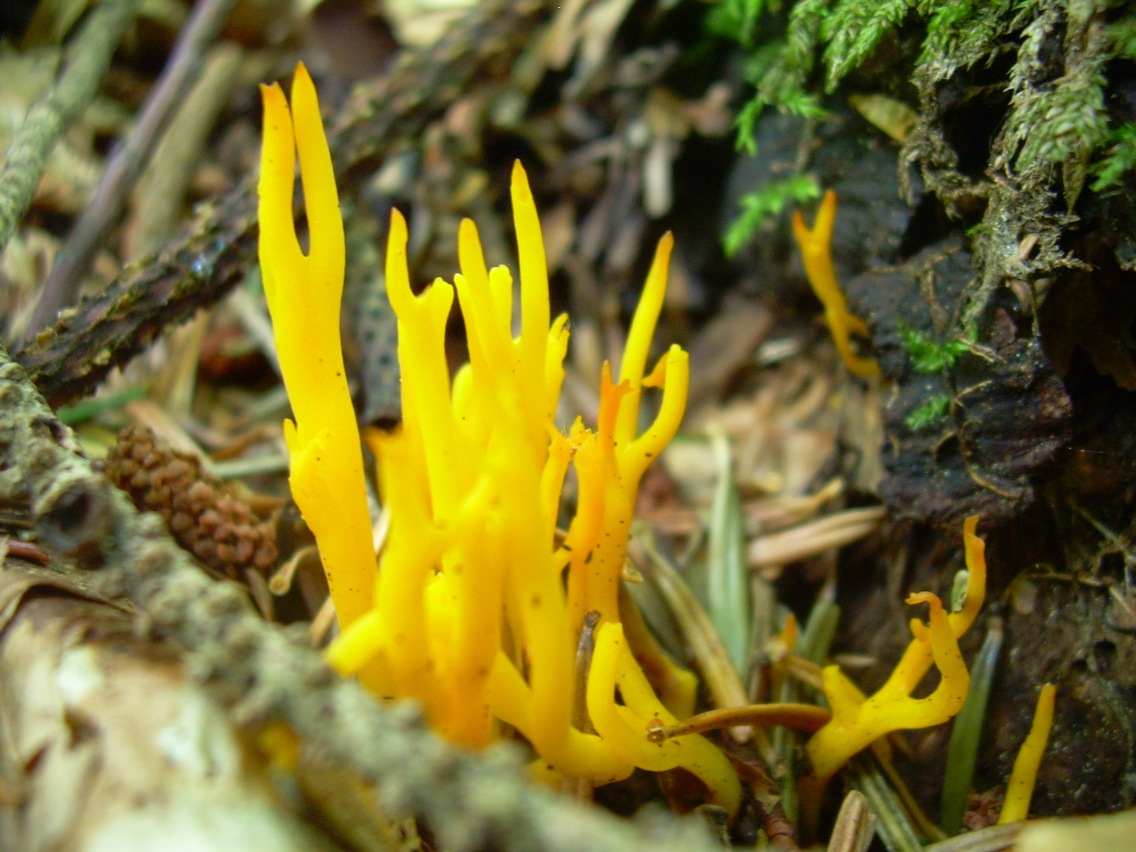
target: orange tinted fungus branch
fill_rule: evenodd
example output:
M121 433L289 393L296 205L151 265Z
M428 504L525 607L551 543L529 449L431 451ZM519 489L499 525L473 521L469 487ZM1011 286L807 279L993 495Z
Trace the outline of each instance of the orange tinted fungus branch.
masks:
M1041 760L1046 747L1053 722L1056 688L1053 684L1045 684L1041 689L1030 730L1017 755L1008 784L1004 803L997 824L1004 824L1023 820L1027 818Z
M262 86L264 134L259 185L259 257L281 370L295 420L284 422L284 433L290 456L290 486L295 500L315 536L339 621L346 627L370 609L375 567L358 431L343 364L339 319L345 259L344 236L331 160L323 130L315 88L302 63L294 74L291 111L280 85ZM311 245L306 256L299 247L293 216L294 176L298 152Z
M841 358L852 373L864 378L880 375L879 366L875 359L861 357L852 350L851 335L866 337L870 334L865 323L848 311L845 296L837 280L831 254L831 241L836 208L836 195L831 189L825 193L812 230L806 226L800 211L795 211L792 220L792 230L801 252L807 278L814 292L823 304L826 322Z
M955 639L961 638L973 623L985 599L987 569L985 555L985 541L975 534L979 517L975 515L965 519L963 532L965 561L967 572L967 581L962 606L956 611L946 616ZM927 626L917 620L912 620L910 627L915 636L927 642Z

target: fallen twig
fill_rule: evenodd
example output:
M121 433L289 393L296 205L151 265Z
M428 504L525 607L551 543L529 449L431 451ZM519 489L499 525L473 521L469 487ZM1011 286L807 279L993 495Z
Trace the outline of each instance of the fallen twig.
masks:
M255 261L256 182L250 177L217 201L204 206L195 220L151 261L129 268L102 292L82 302L15 354L40 390L54 406L91 392L108 372L139 354L168 326L184 322L200 308L215 303L237 283ZM388 74L359 85L332 124L328 136L339 178L369 162L407 140L412 140L488 67L514 57L530 39L533 28L549 8L542 0L495 0L475 5L459 25L428 50L407 52Z
M6 246L20 220L30 205L44 171L46 160L61 134L93 98L122 36L134 17L140 0L107 0L95 6L79 34L74 38L71 57L57 81L42 99L34 104L6 150L0 176L0 251Z
M33 312L24 339L26 340L53 321L59 310L72 304L77 298L82 275L96 249L117 219L126 198L153 151L178 104L183 100L200 73L206 51L225 23L235 0L204 0L196 4L161 76L151 92L124 144L113 153L93 198L80 216L59 252Z

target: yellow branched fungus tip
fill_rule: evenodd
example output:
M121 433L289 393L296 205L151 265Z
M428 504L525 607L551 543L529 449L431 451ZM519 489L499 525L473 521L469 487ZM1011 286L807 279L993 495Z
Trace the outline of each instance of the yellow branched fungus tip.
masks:
M997 824L1003 824L1020 821L1027 818L1041 760L1046 747L1053 722L1055 703L1056 685L1046 683L1040 691L1031 727L1017 755L1007 787L1005 800Z
M841 358L852 373L863 378L880 375L879 365L874 359L861 357L853 351L850 340L852 335L867 336L868 329L865 323L848 311L845 298L837 280L831 254L831 241L836 209L836 195L831 189L826 191L812 229L808 228L800 211L795 211L792 220L792 232L800 248L808 282L824 306L826 322Z
M344 235L333 171L314 86L303 65L298 65L293 83L291 109L279 85L261 87L265 107L259 191L259 258L280 366L296 422L286 430L291 467L290 482L302 516L315 534L340 624L346 626L369 608L375 565L367 507L358 430L343 363L339 319L344 270ZM310 248L306 256L300 250L293 217L294 172L298 158L307 214Z

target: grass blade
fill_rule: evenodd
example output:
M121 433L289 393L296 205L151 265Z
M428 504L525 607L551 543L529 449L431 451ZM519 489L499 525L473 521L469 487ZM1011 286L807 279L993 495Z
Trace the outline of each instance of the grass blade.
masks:
M972 667L970 689L964 705L953 722L941 802L940 826L947 836L954 836L961 829L977 756L989 694L1003 639L1001 618L992 618L985 638Z

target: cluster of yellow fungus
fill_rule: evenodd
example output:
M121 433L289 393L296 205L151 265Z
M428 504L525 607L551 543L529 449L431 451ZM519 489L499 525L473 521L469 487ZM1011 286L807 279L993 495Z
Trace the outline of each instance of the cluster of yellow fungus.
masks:
M358 434L344 379L337 322L343 271L343 235L331 165L312 82L301 65L294 79L291 114L279 86L264 87L265 135L260 189L261 259L281 364L297 425L286 424L294 497L317 539L343 632L329 650L329 662L343 674L354 674L380 696L417 698L434 728L453 741L475 747L491 742L507 724L531 743L543 775L604 783L627 777L637 767L657 772L681 766L705 782L711 800L734 812L740 800L740 784L724 753L700 736L651 743L646 732L691 708L664 707L637 660L639 623L621 619L619 586L640 477L676 432L685 407L689 371L687 354L674 345L649 373L647 353L664 297L672 238L661 240L630 330L616 383L605 365L596 429L577 421L563 433L554 424L568 339L567 317L551 319L544 248L536 210L523 168L514 167L511 190L520 266L520 334L514 338L513 280L506 267L487 268L476 229L467 219L458 232L460 273L415 295L408 277L405 220L393 212L386 262L387 291L398 322L404 422L395 433L374 437L382 494L390 510L390 530L376 572L362 479ZM446 324L456 292L465 324L471 360L451 377L445 354ZM312 247L305 258L298 247L293 222L294 146L298 150ZM561 490L572 467L578 491L575 515L563 538L557 535ZM643 388L662 388L659 413L645 431L638 431Z
M809 230L799 210L794 212L792 230L801 252L807 278L814 292L823 304L826 322L841 358L852 373L863 378L877 376L881 373L876 359L859 356L852 350L851 336L868 337L869 330L863 321L849 312L844 294L837 280L831 254L831 242L836 209L836 194L829 189L824 196L813 227Z

